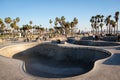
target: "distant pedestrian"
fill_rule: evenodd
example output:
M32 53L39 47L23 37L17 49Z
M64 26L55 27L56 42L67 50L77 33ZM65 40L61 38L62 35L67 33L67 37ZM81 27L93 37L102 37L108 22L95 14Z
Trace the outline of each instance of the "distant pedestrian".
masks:
M120 41L120 35L117 36L118 41Z
M98 35L95 35L95 40L98 40L99 39Z
M93 33L93 40L95 40L95 35Z

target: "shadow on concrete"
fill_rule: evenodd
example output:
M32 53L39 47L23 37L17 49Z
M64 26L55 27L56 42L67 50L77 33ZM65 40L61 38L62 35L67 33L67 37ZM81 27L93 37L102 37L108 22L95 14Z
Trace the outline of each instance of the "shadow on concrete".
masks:
M53 54L57 54L61 49L62 51L61 47L53 45L47 44L41 44L39 45L38 45L34 47L33 47L21 52L14 55L13 56L14 59L18 59L24 61L25 65L24 63L24 69L25 69L24 71L29 74L32 75L40 77L51 78L60 78L71 77L83 74L89 71L93 68L94 64L94 62L88 63L82 61L75 59L77 60L66 59L62 60L58 60L54 58ZM50 54L51 52L52 54Z
M120 65L120 54L116 54L118 53L115 54L110 57L110 58L103 62L103 64L110 65Z
M117 47L116 50L120 50L120 47Z
M68 47L64 47L53 44L42 44L35 46L26 50L21 52L14 55L13 56L14 59L19 59L23 61L24 61L25 64L23 66L25 67L23 68L25 72L35 76L49 78L62 78L71 77L87 73L89 71L94 67L94 62L100 59L106 58L110 56L111 54L108 52L94 49L88 48L80 48Z

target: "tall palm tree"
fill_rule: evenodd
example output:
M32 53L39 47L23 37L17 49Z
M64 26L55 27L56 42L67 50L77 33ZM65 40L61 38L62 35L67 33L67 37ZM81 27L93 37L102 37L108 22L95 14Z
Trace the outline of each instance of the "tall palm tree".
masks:
M109 30L109 34L111 34L111 28L110 23L111 19L110 21L111 15L109 15L108 18Z
M9 26L12 21L10 17L6 17L5 20L6 25L7 23L7 27L9 27Z
M97 19L97 23L98 35L99 33L99 27L100 23L101 15L96 15Z
M77 25L78 23L78 19L75 17L73 20L74 24Z
M2 23L0 28L4 30L5 26L5 25L6 24Z
M3 23L2 19L0 17L0 29L1 27L1 26Z
M10 30L11 32L10 25L10 24L12 21L10 17L6 17L5 20L5 22L7 25L8 30L7 30L10 36Z
M55 19L56 23L57 22L61 21L61 19L57 17Z
M103 20L104 16L105 15L101 15L100 19L101 17L101 22L103 22L104 18Z
M112 20L111 19L110 24L114 29L114 33L115 35L115 31L116 21Z
M57 27L58 23L56 20L54 23L55 27Z
M90 20L93 33L94 35L94 25L95 19L94 21L95 17L93 15Z
M32 26L33 22L30 20L29 23L32 28Z
M101 33L102 35L102 29L104 24L102 23L100 23Z
M78 19L75 17L74 16L73 23L71 23L72 27L71 25L72 29L72 33L74 30L74 29L78 23Z
M106 17L105 21L104 21L106 25L107 29L107 35L108 33L108 17Z
M4 35L5 25L3 22L2 24L0 24L1 25L0 30L2 33L4 39Z
M98 20L97 22L98 18L96 14L95 19L94 27L96 31L96 34L98 34L98 29L97 31L98 27Z
M16 19L16 22L19 22L20 20L20 18L18 16Z
M61 16L61 21L65 21L65 17L63 16Z
M64 30L66 31L64 31L66 38L68 33L69 33L70 29L70 24L71 23L67 22L65 24L65 29Z
M102 14L100 17L101 21L100 19L101 24L100 22L101 33L102 35L102 28L104 24L103 25L103 20L104 16Z
M0 17L0 26L3 22L3 21Z
M53 22L50 18L49 22L52 28L52 24Z
M13 28L14 30L18 30L19 28L16 24L16 22L12 22L10 25L12 29Z
M118 25L119 15L119 11L115 12L115 20L117 24L116 34L117 32L118 34Z
M106 17L105 21L107 28L107 34L110 34L110 29L111 31L110 25L110 21L111 15L107 16L109 17Z
M16 19L17 24L18 23L20 22L20 18L18 16ZM17 25L18 27L18 24Z
M61 27L65 28L66 20L65 22L65 17L63 16L61 16L61 20L59 20Z
M75 23L73 21L70 23L71 29L70 33L71 31L71 35L73 35L73 30L75 26Z

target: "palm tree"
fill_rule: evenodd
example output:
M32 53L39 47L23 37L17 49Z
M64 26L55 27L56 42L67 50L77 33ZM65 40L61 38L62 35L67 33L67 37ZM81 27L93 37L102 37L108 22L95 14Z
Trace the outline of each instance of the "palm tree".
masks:
M102 35L102 28L104 24L102 23L100 23L101 33Z
M18 16L16 19L16 22L19 22L20 20L20 18Z
M110 23L111 19L110 21L111 15L109 15L108 18L109 30L109 34L111 34L111 30Z
M1 27L1 26L3 23L2 19L0 17L0 29Z
M10 24L12 21L10 17L6 17L5 20L6 25L7 23L7 28L10 28ZM10 36L10 33L11 29L8 29L9 34Z
M99 35L99 30L101 19L101 15L96 15L97 19L97 25L98 33Z
M0 17L0 26L3 22L3 21Z
M75 17L73 20L74 24L77 25L78 23L78 19Z
M20 22L20 18L18 17L17 16L16 21L18 24ZM19 25L17 25L17 26L18 26Z
M115 35L115 31L116 21L112 20L111 19L110 24L114 29L114 33Z
M98 23L97 18L99 17L95 16L95 20L94 27L96 31L96 35L98 33L97 28L98 30Z
M6 26L9 27L9 26L12 21L10 17L6 17L5 19L5 23L9 25Z
M52 28L52 22L53 22L50 18L49 22Z
M5 24L3 23L2 23L0 28L3 29L5 28Z
M115 12L115 20L117 24L116 34L117 32L118 34L118 24L119 16L119 12L117 12L119 11Z
M109 15L105 20L105 21L107 28L107 34L110 34L110 29L111 31L110 25L110 21L111 15Z
M58 23L56 20L54 23L55 27L57 27Z
M66 38L68 33L69 33L70 29L70 24L71 23L67 22L65 24L65 30L64 28L65 32L64 31Z
M32 26L33 22L30 20L29 23L32 28Z
M103 20L104 16L102 15L100 16L101 22L100 20L101 24L100 22L101 33L102 35L102 28L104 24L103 25Z
M57 17L56 16L55 21L59 22L60 20L61 19Z
M78 20L75 16L72 23L71 24L71 28L73 34L74 29L78 23Z
M61 21L64 21L65 19L65 17L63 16L61 16Z
M18 30L19 28L16 24L16 22L12 22L10 25L12 29L13 28L14 30Z
M4 35L5 25L3 22L2 24L0 24L1 25L0 30L2 33L4 39Z
M107 29L107 35L108 33L108 17L106 17L105 21L104 21L106 25Z
M101 15L101 22L103 22L104 15Z
M63 27L64 29L65 25L66 21L65 22L65 17L63 16L61 16L61 20L58 21L61 23L61 27Z
M18 26L16 25L16 21L15 21L10 24L10 25L13 30L12 31L12 36L15 37L15 30L18 30Z
M93 15L90 20L93 33L94 35L94 27L95 19L94 21L95 17Z
M61 32L65 34L66 33L65 24L66 24L65 17L63 16L60 18L56 17L55 20L55 21L59 23L62 28L59 29L59 30L62 29L63 32ZM57 27L57 32L58 30L58 29Z
M73 28L75 27L75 23L73 22L70 23L71 29L71 35L73 35Z

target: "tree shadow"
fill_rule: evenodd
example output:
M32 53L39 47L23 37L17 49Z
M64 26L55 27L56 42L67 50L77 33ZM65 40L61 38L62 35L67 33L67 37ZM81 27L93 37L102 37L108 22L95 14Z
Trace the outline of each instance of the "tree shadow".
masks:
M14 55L13 56L12 58L17 59L24 61L24 65L22 66L24 66L23 70L27 73L31 75L39 77L52 78L62 78L71 77L83 74L91 70L94 66L94 62L88 63L81 60L81 61L76 59L76 60L73 61L69 55L68 57L69 51L67 55L67 51L71 50L72 49L73 49L73 51L77 50L77 47L75 50L75 48L71 48L71 49L61 47L57 45L51 44L40 44L38 45L37 45L31 48L25 50ZM66 57L64 58L66 59L58 60L56 57L56 55L59 54L60 51L62 55L62 50ZM60 56L58 55L58 59Z
M105 61L104 60L103 64L110 65L120 65L120 54L117 53L115 54Z

